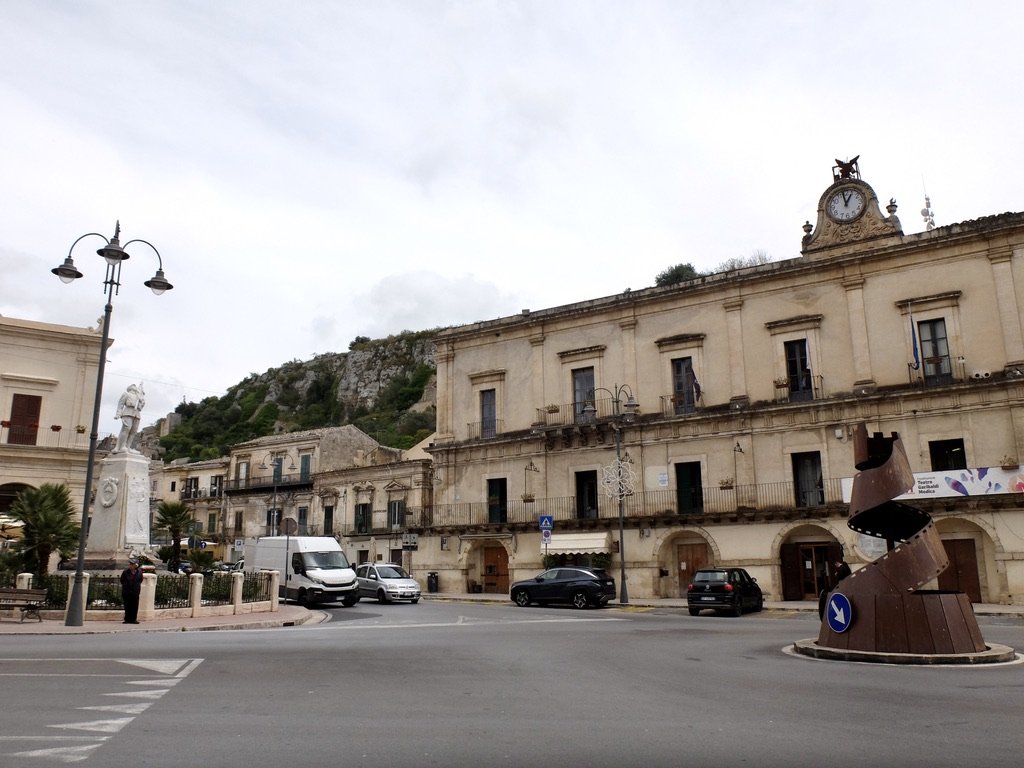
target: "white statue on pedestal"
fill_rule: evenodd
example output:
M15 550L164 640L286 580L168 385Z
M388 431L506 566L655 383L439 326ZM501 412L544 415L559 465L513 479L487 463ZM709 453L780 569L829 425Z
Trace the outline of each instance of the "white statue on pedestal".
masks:
M117 406L116 417L122 421L122 427L113 453L124 452L138 453L130 447L138 431L141 418L141 412L145 405L144 392L141 383L139 385L131 384L120 398Z

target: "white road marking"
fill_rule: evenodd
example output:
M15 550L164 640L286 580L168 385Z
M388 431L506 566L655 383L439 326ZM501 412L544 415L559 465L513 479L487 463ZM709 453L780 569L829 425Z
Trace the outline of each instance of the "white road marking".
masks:
M89 711L93 711L116 712L126 714L140 714L150 707L152 703L148 702L146 703L139 703L78 707L77 709Z
M89 731L105 733L117 733L135 718L133 717L122 718L106 720L99 720L76 723L70 723L49 725L46 727L53 728L68 729Z
M130 665L144 668L151 671L167 675L173 675L178 672L181 668L188 660L179 660L171 659L167 660L151 659L116 659L117 662Z
M33 672L0 673L0 677L61 677L132 678L133 674L71 672L90 662L98 664L123 664L170 677L118 680L121 685L141 687L145 690L118 691L97 694L101 696L143 700L112 704L77 707L78 710L116 713L131 716L87 721L49 724L44 727L64 731L85 731L91 735L0 736L0 742L43 742L51 745L64 742L89 740L89 743L66 746L49 746L45 748L8 753L7 756L37 758L46 763L75 763L88 759L95 749L111 738L108 734L117 734L200 665L204 659L0 659L0 663L18 667L22 663L46 666L49 671L37 673ZM51 671L59 664L67 664L69 672Z
M83 761L91 755L92 751L101 746L102 742L94 744L71 747L60 747L12 753L12 756L25 757L45 758L62 763L71 763Z
M513 626L520 624L562 624L596 622L612 622L627 621L627 619L611 617L603 618L568 618L524 619L499 621L474 619L470 617L460 616L457 621L450 622L404 624L363 624L331 623L314 627L308 627L303 631L309 631L315 629L348 629L352 630L383 629L391 630L406 629L441 628L458 627L471 628L496 625Z
M108 693L102 694L103 696L118 697L152 699L158 699L167 693L167 690L151 690L147 691L135 691Z

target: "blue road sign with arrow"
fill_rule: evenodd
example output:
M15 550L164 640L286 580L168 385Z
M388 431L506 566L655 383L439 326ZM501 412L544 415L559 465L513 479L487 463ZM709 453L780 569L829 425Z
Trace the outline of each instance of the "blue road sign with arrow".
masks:
M826 610L826 618L828 625L833 632L840 633L844 632L849 628L852 623L852 606L848 598L844 595L840 593L834 593L830 598Z
M539 526L540 530L544 531L545 530L549 531L553 529L553 515L539 515Z

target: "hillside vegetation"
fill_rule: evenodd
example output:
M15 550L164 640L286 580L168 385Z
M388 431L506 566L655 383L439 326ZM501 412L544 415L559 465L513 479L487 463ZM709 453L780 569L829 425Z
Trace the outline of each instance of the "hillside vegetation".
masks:
M433 339L439 329L416 332L405 332L376 341L361 336L351 343L348 353L326 353L306 362L294 360L260 374L253 374L229 389L223 397L208 397L197 403L184 401L175 410L182 422L160 441L165 462L183 458L195 461L226 455L232 445L272 434L352 424L385 445L407 449L429 435L435 429Z

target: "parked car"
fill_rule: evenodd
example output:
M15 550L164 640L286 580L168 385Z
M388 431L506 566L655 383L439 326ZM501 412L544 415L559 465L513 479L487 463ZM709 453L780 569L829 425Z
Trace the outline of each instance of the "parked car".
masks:
M699 569L687 587L688 610L691 616L696 616L704 609L714 609L718 611L727 611L736 616L741 616L745 609L760 611L763 607L763 595L756 581L745 569L736 567Z
M191 562L183 560L179 562L178 567L178 573L181 574L188 575L192 573L193 569Z
M548 570L531 579L517 582L511 585L510 597L518 606L525 607L533 603L543 604L550 603L569 603L577 608L600 607L615 597L615 580L603 569L584 567L560 567Z
M419 584L407 574L401 566L391 563L363 563L356 568L356 574L359 584L360 596L375 598L381 603L387 603L397 600L407 600L415 604L420 599L421 591Z

